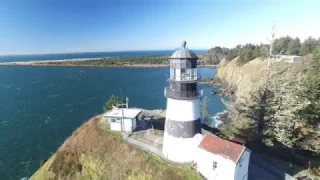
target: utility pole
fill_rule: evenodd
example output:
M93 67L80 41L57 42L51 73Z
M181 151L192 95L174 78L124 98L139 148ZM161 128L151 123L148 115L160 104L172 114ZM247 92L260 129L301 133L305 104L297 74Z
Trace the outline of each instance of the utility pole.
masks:
M122 127L122 131L124 131L125 128L124 127L124 113L123 108L121 108L122 112L122 124L123 126L120 127ZM121 102L122 100L122 87L121 89ZM122 107L122 104L121 105Z
M125 128L124 127L124 110L123 106L126 105L124 106L128 109L129 98L127 96L126 99L126 103L123 103L122 98L122 87L121 90L121 98L120 96L122 103L121 104L117 104L118 108L120 106L121 107L122 115L122 120L121 121L122 123L121 128L122 126L122 130L123 132Z

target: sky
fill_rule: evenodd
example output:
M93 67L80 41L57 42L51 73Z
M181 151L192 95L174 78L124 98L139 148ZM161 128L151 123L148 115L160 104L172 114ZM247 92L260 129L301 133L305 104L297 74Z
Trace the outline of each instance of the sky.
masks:
M267 38L270 34L272 26L276 21L277 37L288 35L298 37L303 40L309 36L318 38L320 34L320 13L318 8L320 4L320 0L125 0L33 0L0 0L0 55L17 54L60 53L77 52L97 52L120 51L151 50L169 50L178 48L183 40L187 41L187 47L191 49L208 49L215 46L234 47L239 44L252 43L258 44L267 42Z

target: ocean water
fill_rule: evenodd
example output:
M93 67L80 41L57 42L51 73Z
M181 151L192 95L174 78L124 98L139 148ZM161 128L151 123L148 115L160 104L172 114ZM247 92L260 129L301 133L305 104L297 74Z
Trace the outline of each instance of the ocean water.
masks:
M0 62L7 62L26 61L30 61L51 60L59 60L68 59L89 58L94 58L115 57L136 56L162 55L170 55L175 51L173 50L159 50L155 51L133 51L113 52L99 52L79 53L73 53L53 54L44 54L24 55L14 55L0 56ZM197 54L202 54L206 52L206 50L192 50Z
M102 112L102 106L112 94L120 96L121 90L124 97L129 96L129 106L150 109L165 109L166 105L166 100L164 96L164 88L166 85L166 74L170 71L166 68L97 68L75 67L0 67L0 179L8 180L13 179L18 179L31 176L38 168L41 160L47 158L54 153L67 137L71 135L74 130L91 117ZM200 85L204 90L204 95L209 97L209 110L212 115L225 109L225 108L219 96L209 94L213 87L205 85ZM212 77L216 69L199 68L198 70L202 77Z

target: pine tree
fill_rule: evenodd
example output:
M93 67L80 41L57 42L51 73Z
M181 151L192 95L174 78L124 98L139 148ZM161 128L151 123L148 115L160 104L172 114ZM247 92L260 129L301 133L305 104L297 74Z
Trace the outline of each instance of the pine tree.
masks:
M298 102L300 106L296 114L297 118L301 119L301 129L303 130L302 139L298 144L301 148L315 152L320 153L320 133L319 129L320 123L320 67L320 46L318 46L313 53L313 58L310 70L307 71L306 74L302 80L301 84L298 91L297 96L299 97Z
M206 97L204 97L201 104L202 122L203 121L204 123L208 123L209 119L210 119L210 115L208 111L208 98Z

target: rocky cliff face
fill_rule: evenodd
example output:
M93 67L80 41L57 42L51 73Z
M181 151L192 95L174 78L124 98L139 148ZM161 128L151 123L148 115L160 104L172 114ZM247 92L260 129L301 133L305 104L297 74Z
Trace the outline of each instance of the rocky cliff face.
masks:
M237 62L238 60L237 58L229 62L225 59L222 59L219 64L217 73L215 76L215 81L220 83L223 91L231 92L235 92L237 97L246 97L249 93L257 88L259 84L259 78L267 68L267 61L264 61L258 58L251 61L243 65L239 66Z

